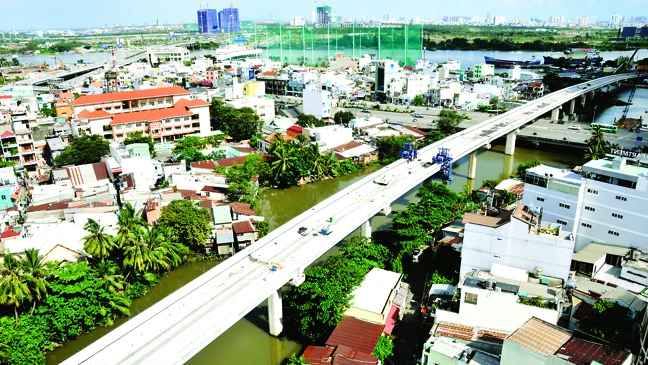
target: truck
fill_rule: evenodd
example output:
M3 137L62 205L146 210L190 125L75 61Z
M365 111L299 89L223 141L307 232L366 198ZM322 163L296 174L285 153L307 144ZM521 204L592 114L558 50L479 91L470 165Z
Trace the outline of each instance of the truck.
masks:
M323 235L328 235L332 233L332 229L331 225L328 225L321 228L320 233Z

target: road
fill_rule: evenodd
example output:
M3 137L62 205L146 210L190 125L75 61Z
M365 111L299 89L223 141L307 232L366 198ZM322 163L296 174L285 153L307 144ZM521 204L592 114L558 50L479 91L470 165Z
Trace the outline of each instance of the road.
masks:
M430 161L440 147L449 148L456 160L490 143L495 139L517 130L528 122L558 107L571 98L581 95L583 91L575 87L560 91L450 136L419 151L420 161L407 162L401 159L387 166L332 196L273 231L268 235L183 287L98 340L67 360L62 364L180 364L186 361L291 280L300 278L304 269L365 222L440 169L440 165L425 166L423 162ZM331 235L300 235L297 231L300 226L318 231L329 219L333 222ZM591 81L593 89L631 76L615 76ZM385 176L390 182L386 185L375 184L373 180ZM270 262L280 267L277 271L269 271Z

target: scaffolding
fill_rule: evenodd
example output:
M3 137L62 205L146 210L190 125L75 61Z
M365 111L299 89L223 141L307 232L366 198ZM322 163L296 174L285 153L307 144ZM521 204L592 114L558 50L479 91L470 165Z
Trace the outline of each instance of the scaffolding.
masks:
M453 159L452 155L449 148L439 148L439 151L437 155L433 157L432 162L434 164L441 164L441 168L439 172L435 176L440 179L444 182L450 182L451 184L454 182L454 178L452 177Z
M405 159L408 160L408 163L418 158L418 153L417 148L416 148L414 143L410 142L405 144L400 152L400 157Z

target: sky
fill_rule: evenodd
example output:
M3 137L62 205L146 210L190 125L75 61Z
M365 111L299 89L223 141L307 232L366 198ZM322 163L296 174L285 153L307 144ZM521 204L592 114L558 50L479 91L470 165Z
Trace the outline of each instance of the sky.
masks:
M648 16L648 0L461 0L454 2L451 9L440 0L411 0L405 3L401 3L390 0L363 0L359 1L337 0L330 0L325 3L331 6L333 15L380 20L388 12L395 18L402 16L419 16L423 21L430 20L431 13L435 12L437 21L444 15L485 16L488 11L494 16L505 16L508 20L536 18L545 19L553 15L563 16L567 19L576 19L582 16L596 17L598 21L609 19L610 15L617 13L626 16ZM40 0L0 0L0 30L90 28L116 24L128 25L154 24L157 20L161 24L187 22L196 22L196 12L199 7L198 3L190 0L68 0L62 1ZM231 2L210 2L208 7L220 9L231 4L239 8L241 20L258 20L263 19L288 20L296 16L303 16L309 19L316 6L322 4L303 0L231 0Z

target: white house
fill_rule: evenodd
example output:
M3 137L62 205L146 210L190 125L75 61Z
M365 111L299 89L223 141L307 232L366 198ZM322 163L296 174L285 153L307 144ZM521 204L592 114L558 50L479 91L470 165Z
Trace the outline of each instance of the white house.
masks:
M496 263L532 272L537 268L541 268L545 275L568 280L573 250L575 242L563 231L559 229L561 225L555 224L553 229L542 222L542 215L533 213L527 205L519 204L515 210L507 212L497 217L490 217L472 213L464 213L463 222L465 226L460 273L461 277L472 270L489 270Z
M331 117L331 108L332 98L330 92L326 91L318 90L313 90L305 89L303 93L303 108L304 114L309 114L314 116L320 119L327 119Z
M325 151L349 142L353 140L352 129L338 125L327 126L314 128L302 128L302 134L313 141L315 141L319 146L320 150Z
M239 109L245 107L251 108L264 122L272 122L275 118L275 111L274 100L269 98L261 97L244 97L231 100L226 100L224 103L235 108Z

